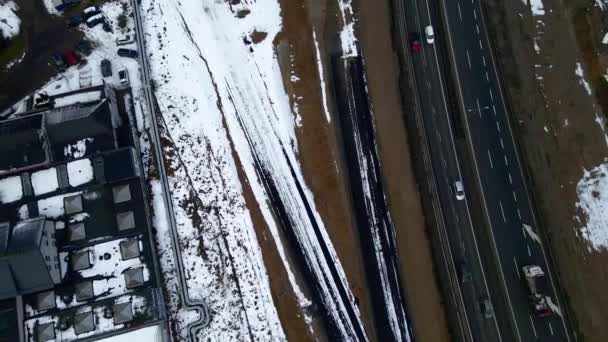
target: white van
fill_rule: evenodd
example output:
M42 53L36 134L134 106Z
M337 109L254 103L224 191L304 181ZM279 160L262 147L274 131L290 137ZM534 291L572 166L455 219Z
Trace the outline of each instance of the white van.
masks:
M432 25L429 25L425 27L425 35L427 44L433 44L435 39L434 34L434 30Z

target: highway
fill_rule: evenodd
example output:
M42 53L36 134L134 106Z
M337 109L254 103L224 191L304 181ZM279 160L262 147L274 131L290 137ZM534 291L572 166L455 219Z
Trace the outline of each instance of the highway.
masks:
M424 0L416 1L400 1L396 3L396 17L401 39L402 56L411 56L411 64L418 102L418 110L429 150L431 170L433 196L437 196L438 202L436 209L439 213L437 223L442 234L447 256L450 284L457 308L451 308L457 311L459 335L465 341L503 341L496 317L485 318L480 311L481 298L490 296L489 287L473 227L467 199L458 201L452 188L455 181L462 179L461 164L459 160L452 121L453 106L448 100L447 85L442 64L442 52L433 45L422 42L423 48L417 52L411 51L408 36L410 32L423 32L423 28L434 20L437 12L432 3ZM465 267L471 274L471 281L464 280Z
M560 309L560 298L542 242L538 235L537 224L512 130L507 107L504 99L479 0L440 0L442 19L445 26L443 41L447 43L460 112L463 119L469 151L472 157L474 172L477 179L469 179L469 188L478 187L481 197L481 206L489 231L504 295L494 297L503 299L506 305L512 331L516 341L571 341L570 331ZM554 315L547 318L537 318L531 312L527 298L528 292L522 281L521 265L534 264L541 266L549 279L546 294L554 305Z

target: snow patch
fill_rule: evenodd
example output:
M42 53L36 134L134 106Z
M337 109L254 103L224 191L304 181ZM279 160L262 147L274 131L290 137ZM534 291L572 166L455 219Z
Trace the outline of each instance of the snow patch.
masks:
M35 172L31 176L31 181L34 193L36 196L49 193L55 191L59 188L57 173L57 171L55 167Z
M355 23L351 0L338 0L338 2L342 19L343 27L340 33L340 37L342 48L343 57L352 57L358 55L357 43L357 39L355 35L354 26Z
M20 200L23 196L23 190L20 176L12 176L0 180L0 203L4 204L14 202Z
M604 251L608 250L608 163L604 163L590 170L583 170L583 176L578 182L576 187L578 199L575 205L577 209L580 213L578 222L580 235L587 243L589 252L598 251Z
M67 168L69 181L69 184L74 187L87 183L93 180L93 167L90 159L82 159L80 160L74 161L67 164Z
M317 40L316 34L313 27L313 39L315 46L315 53L316 61L318 68L318 72L321 85L322 104L327 122L331 122L331 116L329 112L328 106L327 93L326 84L324 78L324 73L323 64L319 47L319 44Z
M530 0L530 4L532 13L534 16L541 16L545 15L544 5L542 1L543 0Z
M584 73L580 62L576 62L575 74L578 78L578 80L579 84L583 85L583 86L588 94L589 95L593 94L592 93L591 88L589 84L584 77Z
M12 0L5 2L0 0L0 31L3 37L8 38L14 37L19 34L20 30L20 25L21 21L16 13L19 9L19 6L13 1Z

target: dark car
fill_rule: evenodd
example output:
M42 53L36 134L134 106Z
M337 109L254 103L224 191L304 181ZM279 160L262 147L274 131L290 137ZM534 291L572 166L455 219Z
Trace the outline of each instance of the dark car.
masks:
M66 69L66 64L62 56L58 53L54 53L51 58L51 62L52 66L60 71L62 71Z
M79 25L83 22L83 20L82 16L70 16L66 21L67 26L70 27L75 27Z
M108 77L112 76L112 67L111 62L107 59L103 59L100 64L101 69L101 73L103 77Z
M92 50L91 43L88 41L83 39L77 44L76 49L75 47L77 53L78 53L82 56L88 56L91 54Z
M92 28L99 24L104 23L105 21L103 14L99 13L95 15L90 17L86 20L86 25L90 28Z
M420 40L420 36L418 32L410 32L409 34L409 38L411 49L415 52L417 52L421 50L422 49L422 45Z
M119 56L124 57L135 58L133 59L137 58L138 54L136 50L121 48L117 50L118 57Z
M67 49L64 54L65 60L68 65L75 65L79 63L80 59L71 49Z
M86 8L85 8L82 13L82 17L86 20L92 17L101 13L99 7L95 6L91 6Z

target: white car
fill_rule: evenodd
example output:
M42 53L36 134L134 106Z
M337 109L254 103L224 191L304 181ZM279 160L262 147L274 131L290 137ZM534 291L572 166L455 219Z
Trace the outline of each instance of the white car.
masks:
M463 185L461 181L457 181L454 183L454 187L455 195L457 200L464 200L465 196L464 189Z
M432 25L429 25L425 27L425 35L427 44L434 44L435 37L434 34L434 30Z
M118 71L118 73L119 83L124 86L130 85L129 84L129 78L128 73L126 69L122 69Z

